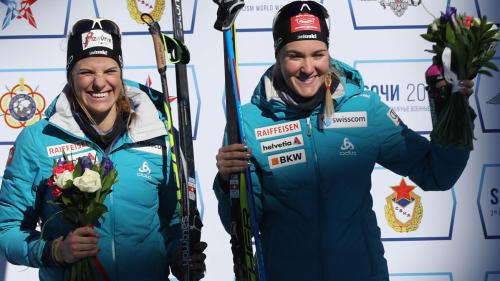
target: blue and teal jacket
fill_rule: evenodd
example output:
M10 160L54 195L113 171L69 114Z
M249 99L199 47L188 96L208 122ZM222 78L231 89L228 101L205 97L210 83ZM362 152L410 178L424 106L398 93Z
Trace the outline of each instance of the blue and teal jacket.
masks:
M167 132L154 105L146 94L128 87L127 91L136 115L125 133L118 138L107 151L103 151L86 136L76 122L70 110L70 104L64 92L59 95L45 112L46 118L24 129L18 136L12 149L12 159L6 167L0 192L0 251L10 263L40 268L39 275L41 281L57 281L64 280L64 274L68 267L49 266L42 260L42 254L45 244L49 241L65 235L74 228L66 223L58 212L59 208L46 202L52 199L51 190L47 185L47 180L51 176L54 160L62 158L63 152L75 160L78 156L91 155L101 160L105 153L112 160L118 173L118 181L104 202L109 210L95 226L99 239L100 252L98 257L112 280L142 280L161 281L168 280L169 268L177 254L177 246L180 235L175 183L170 175L170 155L166 155L166 140ZM41 220L43 235L36 225Z
M256 88L249 104L242 106L243 128L247 142L253 153L250 168L257 213L257 220L261 233L264 263L268 280L277 281L309 280L322 281L389 281L388 270L380 233L375 214L372 208L373 202L370 192L372 171L377 163L398 174L408 177L424 190L447 190L458 180L468 160L469 150L440 147L406 127L396 114L382 102L376 93L364 90L362 78L357 71L338 61L332 60L331 65L340 73L341 82L333 95L336 106L333 120L324 123L324 129L319 128L322 110L321 105L311 112L305 113L286 106L273 87L271 79L272 68L265 73ZM219 202L219 215L229 233L230 219L229 196L222 187L217 177L214 183L214 190Z

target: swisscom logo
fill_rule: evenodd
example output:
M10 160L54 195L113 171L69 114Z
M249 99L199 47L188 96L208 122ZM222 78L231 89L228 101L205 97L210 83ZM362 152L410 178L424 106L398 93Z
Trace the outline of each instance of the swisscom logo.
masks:
M482 167L477 204L479 209L480 217L485 239L500 239L500 164L486 164Z

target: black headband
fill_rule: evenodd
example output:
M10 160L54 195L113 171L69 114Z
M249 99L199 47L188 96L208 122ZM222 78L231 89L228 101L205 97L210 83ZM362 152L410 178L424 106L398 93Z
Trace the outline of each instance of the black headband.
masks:
M82 19L74 24L68 40L67 55L67 76L69 76L72 69L77 61L89 57L109 57L115 60L122 69L123 66L121 44L121 36L119 28L113 21L105 19Z
M277 13L273 22L273 35L275 51L277 52L286 44L294 41L305 40L318 40L326 43L327 47L329 44L329 16L327 10L320 3L313 1L294 1L282 7Z

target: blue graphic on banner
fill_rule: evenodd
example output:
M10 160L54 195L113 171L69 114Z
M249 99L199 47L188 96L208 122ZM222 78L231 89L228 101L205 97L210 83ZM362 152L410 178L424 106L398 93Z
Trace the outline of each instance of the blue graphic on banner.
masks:
M484 281L500 281L500 271L489 271L485 273L485 277Z
M239 79L240 103L243 105L250 102L250 100L256 85L257 85L261 77L270 66L274 64L274 62L264 62L260 63L239 63L238 65L239 69L238 73ZM225 91L224 89L221 99L222 110L226 113L225 108Z
M477 14L481 17L485 15L486 15L489 21L496 23L496 25L500 25L500 13L498 12L500 9L500 2L497 0L474 0L476 6L477 12Z
M191 110L191 114L195 114L194 119L192 115L192 120L194 120L193 129L193 140L197 140L197 135L200 119L201 106L202 102L198 85L198 81L194 65L186 65L188 75L191 74L188 78L190 96ZM144 72L138 72L135 70L144 70L151 71L150 75L154 83L150 86L155 89L161 89L161 85L159 83L159 79L154 79L157 77L157 66L151 66L125 66L124 69L127 70L126 75L128 79L141 83L143 83L144 77L145 77ZM176 81L175 76L175 66L171 65L167 65L167 81ZM176 94L175 83L169 83L169 94L172 99ZM172 115L177 117L177 102L172 102ZM196 109L194 112L194 103L196 103ZM178 118L173 118L175 123Z
M150 34L146 25L142 23L140 16L143 13L150 13L166 34L173 34L172 19L172 14L171 1L167 0L129 0L121 1L119 5L116 2L103 0L92 0L96 17L102 17L112 19L120 23L120 28L123 35L148 35ZM193 34L196 16L198 0L192 1L182 1L182 6L183 26L184 34ZM180 6L181 1L177 0Z
M422 272L418 273L391 273L389 274L390 278L390 281L453 281L453 276L451 272Z
M348 3L354 30L381 29L408 29L425 28L435 17L440 15L440 11L444 11L450 4L450 0L432 1L426 1L423 3L419 0L349 0Z
M477 111L483 132L486 133L500 133L500 75L495 72L491 73L495 76L491 77L480 74L477 77L476 86L477 92L475 95L475 99L477 107ZM498 57L493 59L493 63L499 65L500 61Z
M404 184L401 185L402 177L385 168L377 165L372 172L372 183L371 194L373 198L373 209L377 215L377 219L381 232L381 238L383 242L398 241L419 241L442 240L451 240L453 235L453 228L457 202L454 188L444 192L425 192L419 188L414 188L409 194L413 198L419 198L412 201L413 207L407 207L402 209L394 204L389 204L393 196L395 189L390 187L400 186L417 187L409 178L404 178ZM404 191L403 188L398 191Z
M0 69L0 77L3 81L8 80L3 76L4 74L13 75L18 75L15 73L19 72L23 73L24 77L30 77L27 75L32 75L37 77L37 81L44 81L56 80L51 73L58 72L62 72L62 75L59 75L60 78L65 78L66 68L41 68L39 69ZM192 114L196 114L191 118L194 120L193 129L193 139L196 140L200 118L201 104L201 97L199 89L198 82L194 65L186 65L188 71L188 75L191 74L188 80L191 87L190 90L191 95L196 95L190 100L193 105L196 101L196 112L192 105ZM55 89L44 90L44 93L48 93L46 96L47 105L51 103L52 99L62 90L62 86L58 86L55 82L45 86L52 87ZM7 130L13 131L15 129L12 129L6 125L3 117L0 120L0 127L4 133L1 137L6 139L2 141L12 141L18 133L6 134ZM155 70L153 75L157 75L156 66L125 66L124 70ZM168 68L167 75L170 81L175 81L175 73L173 64L166 67ZM142 82L145 79L142 73L140 78L134 77L129 77L134 81ZM128 71L125 76L129 76L133 74L133 71ZM176 117L176 103L174 103L173 110ZM175 93L175 88L170 89L170 93ZM176 83L170 83L173 88ZM160 89L161 85L155 88ZM15 81L19 80L16 76ZM60 85L64 85L65 81ZM4 127L6 128L4 132Z
M400 59L398 60L360 60L354 61L353 67L362 73L365 85L365 89L379 94L381 100L394 110L408 127L420 134L430 134L432 127L430 109L424 76L423 74L431 63L431 59ZM382 68L391 69L391 75L389 76L384 72L379 71Z
M477 201L481 222L485 239L500 239L500 164L483 164Z
M37 2L37 0L0 0L3 5L0 5L0 16L5 8L5 15L3 19L2 28L0 32L0 39L21 39L44 38L63 38L67 35L68 22L71 5L71 0L51 0L50 4L45 2Z
M245 0L245 6L241 10L238 16L236 27L238 32L270 32L271 30L273 19L278 10L286 4L292 1L288 0L275 0L271 1L267 0ZM323 0L318 1L323 4Z

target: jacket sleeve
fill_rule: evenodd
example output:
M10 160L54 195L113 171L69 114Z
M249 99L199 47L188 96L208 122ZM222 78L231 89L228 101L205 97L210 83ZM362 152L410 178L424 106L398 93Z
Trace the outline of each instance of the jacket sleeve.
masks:
M0 192L0 251L11 264L23 265L33 267L39 267L43 265L41 257L46 241L40 239L40 232L36 230L37 223L39 219L39 215L36 209L36 180L40 171L39 163L36 156L40 153L36 150L34 137L28 127L20 133L14 145L12 158L6 167L3 178L2 185Z
M373 99L372 109L374 122L368 125L378 133L380 146L377 161L379 164L402 176L407 176L421 188L424 190L446 190L451 188L459 178L465 167L469 157L470 151L467 149L462 149L450 146L446 147L441 146L427 139L408 128L390 108L381 101L377 94Z
M218 201L218 210L221 221L226 231L230 233L231 222L230 201L230 197L229 186L227 182L225 184L220 178L218 174L214 180L213 185L213 189L215 193L216 197ZM254 198L256 213L256 221L258 225L261 222L262 214L262 190L259 177L256 171L256 167L254 162L252 160L249 168L250 172L250 176ZM224 138L224 144L222 145L227 145L226 138Z

